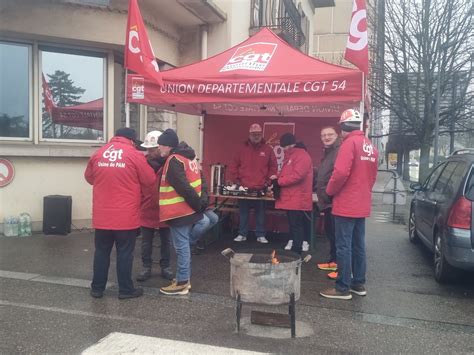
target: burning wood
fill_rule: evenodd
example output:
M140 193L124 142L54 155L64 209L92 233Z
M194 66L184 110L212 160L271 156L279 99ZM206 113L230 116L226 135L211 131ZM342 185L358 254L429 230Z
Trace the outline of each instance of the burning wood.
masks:
M274 264L275 265L280 263L279 259L276 256L276 252L277 251L273 250L271 256L271 260L272 264Z

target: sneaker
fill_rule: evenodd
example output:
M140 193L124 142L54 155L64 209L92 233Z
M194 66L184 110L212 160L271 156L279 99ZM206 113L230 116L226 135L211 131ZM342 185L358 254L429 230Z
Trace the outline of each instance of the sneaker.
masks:
M172 284L176 284L177 282L177 281L174 277L172 280ZM192 283L188 282L188 290L191 290L192 286L191 288L191 284Z
M240 235L238 235L235 239L234 237L234 241L237 242L242 242L247 240L247 237Z
M205 249L205 244L204 240L201 239L197 241L196 245L196 249L200 251L206 250Z
M90 295L94 298L102 298L103 296L103 291L98 291L91 289L90 291Z
M151 276L151 268L144 267L143 269L136 278L137 281L142 282L148 280Z
M336 271L330 273L329 274L328 272L327 277L332 280L336 280L338 276L338 272Z
M169 286L160 288L160 293L167 295L185 295L189 293L190 286L189 281L182 285L178 285L176 282L172 282Z
M332 289L328 289L321 292L320 293L321 296L326 298L335 299L349 300L352 299L352 295L349 291L341 292L334 288L330 288Z
M293 245L293 240L289 240L287 244L284 248L284 250L291 250Z
M174 275L173 274L170 267L166 267L161 269L161 277L168 280L173 280Z
M120 294L119 292L118 298L121 299L127 299L136 298L142 296L144 292L143 289L144 288L139 287L137 288L135 288L133 292L129 294Z
M309 243L307 241L303 241L302 246L302 251L306 251L305 252L309 251Z
M328 271L336 271L337 269L337 265L336 263L331 261L332 262L324 263L317 264L318 269Z
M202 253L202 249L198 249L196 245L192 245L191 248L191 255L201 255Z
M360 296L366 296L367 294L367 292L364 286L362 285L356 286L354 285L350 287L350 292L356 294Z
M257 240L257 242L264 244L266 244L270 242L265 238L267 237L261 236L263 237L258 237Z

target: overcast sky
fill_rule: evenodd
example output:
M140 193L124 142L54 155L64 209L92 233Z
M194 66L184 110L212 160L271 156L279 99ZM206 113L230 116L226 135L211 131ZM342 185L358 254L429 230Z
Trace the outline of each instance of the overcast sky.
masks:
M60 70L70 74L70 79L73 80L75 86L78 86L86 90L79 101L83 102L87 102L98 99L103 97L104 75L104 58L91 57L76 55L42 51L42 67L47 81L50 80L46 74L53 74L56 70Z

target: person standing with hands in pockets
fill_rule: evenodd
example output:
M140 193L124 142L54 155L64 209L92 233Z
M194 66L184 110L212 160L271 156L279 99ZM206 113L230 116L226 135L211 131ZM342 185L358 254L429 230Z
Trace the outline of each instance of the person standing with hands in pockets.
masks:
M365 218L371 215L371 191L376 179L378 166L378 152L361 129L363 120L359 112L350 108L342 113L339 123L341 128L343 140L336 159L333 171L325 192L332 197L332 212L335 217L336 243L336 254L338 270L338 274L335 287L323 291L319 294L326 298L347 300L352 299L352 293L362 296L367 294L365 287L366 277L365 224Z

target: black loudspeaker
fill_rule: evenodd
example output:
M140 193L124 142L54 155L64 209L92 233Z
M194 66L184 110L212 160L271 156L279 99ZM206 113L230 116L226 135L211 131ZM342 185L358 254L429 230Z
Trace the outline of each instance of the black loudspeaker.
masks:
M70 196L54 195L44 196L43 223L43 234L61 234L66 235L71 232L72 206L72 197Z

